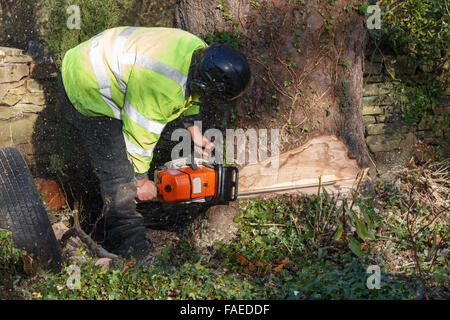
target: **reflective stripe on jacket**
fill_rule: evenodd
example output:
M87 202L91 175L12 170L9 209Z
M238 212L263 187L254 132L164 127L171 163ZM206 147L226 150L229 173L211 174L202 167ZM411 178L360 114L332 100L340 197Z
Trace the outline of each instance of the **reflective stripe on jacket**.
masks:
M198 107L191 104L193 97L186 97L186 82L193 52L207 46L201 39L183 30L166 28L118 27L103 32L67 52L62 62L62 76L65 89L70 100L78 111L87 116L106 116L121 120L123 124L123 133L127 150L137 173L144 173L148 171L153 155L153 150L166 124L182 115L193 115L199 112Z

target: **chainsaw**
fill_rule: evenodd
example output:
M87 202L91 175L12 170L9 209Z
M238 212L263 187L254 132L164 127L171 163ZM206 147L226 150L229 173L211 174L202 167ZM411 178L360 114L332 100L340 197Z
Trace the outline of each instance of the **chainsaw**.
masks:
M237 199L238 195L238 179L239 175L238 168L234 166L225 165L206 162L198 158L193 159L181 158L167 162L163 166L154 172L154 181L157 188L158 196L158 200L161 202L189 203L194 202L202 202L212 204L226 204Z
M247 191L239 193L238 190L239 173L238 168L234 166L211 163L199 158L191 159L185 158L181 158L168 162L154 172L154 181L157 188L158 196L158 201L165 203L188 203L197 202L208 203L213 205L220 204L226 204L231 201L235 201L239 197L251 196L253 195L286 191L306 188L317 187L319 184L295 185L260 189ZM335 184L336 180L320 183L321 186L327 186Z

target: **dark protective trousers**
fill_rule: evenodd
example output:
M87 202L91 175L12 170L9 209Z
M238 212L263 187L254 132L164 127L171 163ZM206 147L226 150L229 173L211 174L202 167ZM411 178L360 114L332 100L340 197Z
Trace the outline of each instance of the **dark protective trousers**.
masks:
M102 228L105 232L103 246L108 250L124 257L134 256L139 259L145 256L149 249L149 243L146 237L146 232L142 215L137 212L135 199L137 190L134 175L134 169L128 157L122 131L122 121L108 117L87 117L78 112L67 97L60 75L59 80L59 93L66 119L71 123L78 133L79 139L89 158L92 167L99 181L104 207L104 216Z

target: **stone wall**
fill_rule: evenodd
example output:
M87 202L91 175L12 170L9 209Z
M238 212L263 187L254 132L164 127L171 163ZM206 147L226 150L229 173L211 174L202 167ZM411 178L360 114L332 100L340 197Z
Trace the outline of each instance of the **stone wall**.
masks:
M429 128L407 126L403 123L400 108L395 106L392 93L393 87L391 72L398 76L410 76L412 72L406 65L406 57L402 57L376 56L367 58L365 62L363 96L363 116L366 140L371 156L371 166L381 174L394 167L403 165L405 161L409 159L414 145L419 141L434 145L440 145L444 153L449 154L449 132L448 128L435 132ZM450 114L450 91L448 91L446 100L434 110L434 116L439 119L443 113Z
M57 112L56 97L56 78L51 65L35 63L36 59L19 49L4 47L0 47L0 147L15 146L25 155L28 162L31 166L35 163L35 159L38 155L47 156L59 144L58 137L54 132L60 123L60 112Z
M0 147L13 145L18 147L27 154L33 153L31 140L34 124L37 118L37 113L41 111L45 105L45 96L43 88L35 80L31 78L31 71L33 59L29 56L22 53L22 50L12 48L0 47Z
M29 47L27 53L15 48L0 47L0 148L11 146L15 146L22 152L34 177L56 180L63 189L70 207L75 208L81 206L91 214L95 214L101 206L101 199L95 178L73 129L64 119L62 108L58 102L57 83L57 72L50 56L46 55L43 46L38 44Z

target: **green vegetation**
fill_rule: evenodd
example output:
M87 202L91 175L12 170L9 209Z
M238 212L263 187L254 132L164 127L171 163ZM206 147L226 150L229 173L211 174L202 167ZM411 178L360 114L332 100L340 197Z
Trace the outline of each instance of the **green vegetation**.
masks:
M239 40L243 36L237 32L229 33L231 32L224 31L220 31L215 28L212 31L208 32L208 33L204 38L205 42L209 45L216 43L223 44L225 44L233 48L237 49L240 45Z
M382 31L369 32L369 35L376 41L381 40L381 44L393 52L395 56L407 56L405 68L412 70L412 74L400 75L391 72L391 76L396 84L393 94L394 100L402 112L403 118L406 124L422 127L430 127L436 130L449 126L450 122L447 115L440 120L432 116L432 112L435 108L445 97L445 91L449 84L448 60L450 43L449 8L449 1L419 0L404 0L398 1L384 0L379 3L381 10Z
M18 271L16 267L20 261L21 251L14 247L11 238L11 233L5 230L0 229L0 300L11 298L14 296L10 293L14 290L14 286L15 276Z
M440 121L432 112L445 97L445 93L441 82L435 79L432 79L422 85L408 86L407 80L399 80L393 84L395 84L392 94L396 105L401 108L403 120L408 125L416 126L421 129L431 128L432 130L436 131L443 128L448 128L450 124L450 119L448 114L442 113Z
M408 54L411 59L410 63L417 67L424 69L428 68L435 69L442 67L442 63L448 60L448 50L450 43L450 29L448 24L449 18L449 5L448 1L418 0L405 0L399 1L385 0L381 2L382 8L382 19L386 34L394 49L397 54Z
M228 9L226 5L223 0L220 0L218 6L217 4L217 8L221 11L222 11L222 15L225 20L228 21L232 20L232 14L226 11L228 10Z
M87 40L106 29L119 26L124 17L132 11L133 0L116 0L102 1L80 0L73 0L69 1L63 0L43 0L43 7L48 17L48 21L46 25L45 40L47 47L55 56L55 62L59 67L66 51L75 46ZM67 20L69 16L66 11L68 5L77 5L80 7L81 21L82 26L80 30L74 29L70 31L67 27Z
M355 196L348 200L337 200L323 191L309 198L286 195L277 199L240 201L241 215L234 220L240 225L237 237L229 243L216 243L216 253L210 258L204 258L192 248L187 238L182 238L177 247L167 246L159 256L160 263L147 269L136 267L133 261L121 260L109 271L93 264L90 258L86 264L79 264L81 271L81 288L70 290L66 285L69 275L66 266L60 274L39 272L33 277L23 273L18 251L12 248L7 236L1 233L0 267L3 273L1 286L12 290L7 298L22 297L29 299L270 299L397 299L448 298L448 257L441 253L448 240L448 216L439 209L448 206L448 198L442 198L448 190L448 176L441 166L412 167L400 175L400 189L391 185L376 184L377 195L373 197ZM368 289L366 285L368 277L367 268L372 265L380 266L381 273L381 289ZM430 195L424 179L434 185L439 184L442 193ZM425 203L415 192L430 197ZM19 279L13 286L12 279Z

